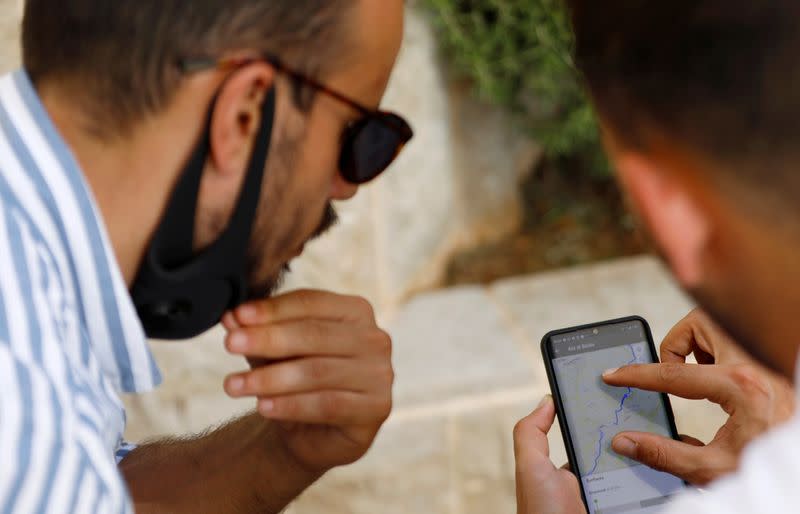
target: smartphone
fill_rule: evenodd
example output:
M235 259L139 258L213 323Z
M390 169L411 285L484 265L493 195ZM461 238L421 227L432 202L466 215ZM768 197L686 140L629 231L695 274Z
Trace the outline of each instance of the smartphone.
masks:
M687 487L687 483L672 475L657 471L616 454L611 447L611 442L618 433L625 431L650 432L677 439L674 417L667 395L634 389L607 386L600 377L606 370L637 363L657 363L658 359L649 326L642 317L631 317L550 332L542 339L542 352L571 469L579 479L582 495L589 514L648 514L660 511L672 496Z

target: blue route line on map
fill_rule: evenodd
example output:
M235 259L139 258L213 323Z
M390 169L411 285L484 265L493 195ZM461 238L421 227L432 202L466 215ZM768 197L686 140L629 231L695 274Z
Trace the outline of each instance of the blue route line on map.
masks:
M601 425L598 429L600 437L599 438L597 448L597 455L595 456L593 468L586 476L592 475L596 471L599 464L599 460L602 454L602 445L605 435L603 429L613 425L614 426L619 426L619 415L623 412L625 402L632 394L632 388L628 387L626 392L622 397L618 408L615 412L615 421L610 425ZM629 345L633 358L627 365L635 363L637 359L633 346L634 345Z

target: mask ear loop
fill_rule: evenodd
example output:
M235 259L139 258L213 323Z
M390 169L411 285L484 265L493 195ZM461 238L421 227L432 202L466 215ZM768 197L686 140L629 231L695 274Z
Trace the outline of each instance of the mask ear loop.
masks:
M172 195L160 225L156 232L131 292L148 336L171 339L188 338L203 332L218 322L226 310L236 307L247 299L246 261L248 248L259 203L274 122L275 108L275 88L269 90L262 105L260 128L236 208L223 234L210 246L199 254L194 253L193 244L198 196L203 172L210 152L210 133L217 96L213 101L207 117L206 127Z
M152 250L165 269L177 268L196 257L194 250L194 233L198 198L203 171L210 152L210 134L217 97L215 97L208 115L206 126L198 146L190 159L182 178L176 187L162 222L153 241ZM261 189L274 121L275 99L275 92L272 88L267 94L262 105L261 124L245 180L241 188L236 208L223 234L199 256L221 253L220 247L235 243L238 248L245 250L249 240L260 197Z
M246 287L245 269L247 253L259 205L274 124L276 99L275 94L275 89L271 88L267 93L262 104L260 127L246 177L242 187L236 209L230 220L228 227L211 249L218 245L226 245L239 247L241 256L240 269Z
M194 229L200 185L205 165L211 153L210 136L214 113L218 99L218 93L213 99L206 117L206 121L200 141L193 152L173 192L148 252L148 257L153 259L151 264L162 267L166 271L179 267L194 256Z

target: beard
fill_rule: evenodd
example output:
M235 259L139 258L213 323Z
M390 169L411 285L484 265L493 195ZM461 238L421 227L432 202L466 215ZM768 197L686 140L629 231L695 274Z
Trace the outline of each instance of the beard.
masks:
M297 167L297 160L305 133L305 125L301 123L297 124L287 123L278 134L269 155L265 168L264 184L262 186L261 201L253 227L246 255L245 266L248 288L246 295L249 301L270 297L280 288L286 275L290 271L289 262L275 264L275 257L296 241L299 231L304 229L299 224L303 211L302 206L294 206L294 224L290 223L286 226L279 226L279 216L276 212L281 200L287 201L286 194L290 179ZM338 222L338 216L332 204L328 202L314 231L307 237L306 242L321 236ZM277 267L278 271L269 272Z
M247 257L248 295L249 300L266 298L272 296L282 285L285 277L291 270L288 262L282 264L278 272L267 278L259 278L259 270L264 268L262 264L265 258L264 250L267 246L261 240L252 239ZM308 242L323 235L338 223L339 217L330 201L325 207L322 217L316 228L306 240ZM269 231L257 231L263 233Z
M759 344L760 337L758 331L754 329L754 323L743 315L742 306L748 304L741 293L730 287L728 291L720 291L706 284L693 288L685 289L698 306L703 309L720 328L726 332L737 345L749 355L763 365L779 374L783 374L781 366L764 348L763 344ZM672 269L665 253L644 227L640 227L641 236L646 240L667 269Z
M765 349L764 345L759 343L760 337L752 322L743 315L741 305L747 305L747 301L743 301L735 295L714 294L707 288L696 288L688 292L697 303L743 350L760 363L780 375L785 375L784 367ZM739 308L728 306L731 304L738 305ZM729 302L722 301L725 297Z

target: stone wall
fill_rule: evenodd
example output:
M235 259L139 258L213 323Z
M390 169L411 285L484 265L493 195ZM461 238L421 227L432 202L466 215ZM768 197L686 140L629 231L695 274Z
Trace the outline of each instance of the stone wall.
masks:
M3 73L17 66L19 62L19 24L21 16L23 0L0 0L0 73Z
M433 33L423 16L409 7L404 43L396 70L385 98L386 107L407 115L417 133L415 139L385 176L363 189L355 200L338 206L343 221L331 234L307 247L306 254L295 263L288 287L311 286L364 295L375 304L379 312L391 314L413 293L436 286L440 281L448 261L455 252L502 236L515 229L522 219L518 185L539 158L539 149L531 140L515 130L506 115L473 99L464 85L447 81L440 65Z

